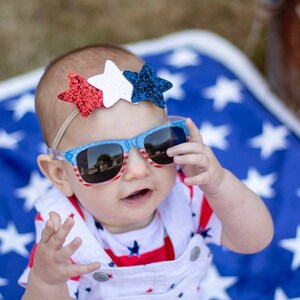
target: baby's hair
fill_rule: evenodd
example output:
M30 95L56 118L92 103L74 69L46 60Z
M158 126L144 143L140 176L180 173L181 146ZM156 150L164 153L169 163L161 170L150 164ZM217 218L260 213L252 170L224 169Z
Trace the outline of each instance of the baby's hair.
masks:
M74 72L86 78L100 74L104 71L104 65L106 60L113 60L121 70L129 70L139 72L144 62L141 59L126 49L116 45L102 44L104 45L92 45L76 49L62 55L54 59L46 68L44 73L39 82L36 91L35 100L36 111L40 124L45 143L50 147L58 130L66 118L74 108L74 105L63 101L58 101L57 95L69 88L68 79L68 73Z

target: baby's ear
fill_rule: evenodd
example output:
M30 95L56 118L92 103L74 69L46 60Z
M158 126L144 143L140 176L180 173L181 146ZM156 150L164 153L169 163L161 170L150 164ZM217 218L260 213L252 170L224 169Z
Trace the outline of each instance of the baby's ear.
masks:
M68 178L62 162L57 160L53 160L49 155L45 154L40 154L37 159L37 162L42 173L61 191L68 197L72 196L74 194L68 181Z

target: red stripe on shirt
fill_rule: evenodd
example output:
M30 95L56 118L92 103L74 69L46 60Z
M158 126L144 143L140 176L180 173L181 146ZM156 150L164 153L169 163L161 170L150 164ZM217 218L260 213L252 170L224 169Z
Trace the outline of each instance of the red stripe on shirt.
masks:
M34 262L34 258L37 246L37 244L35 244L32 249L30 255L29 263L28 264L31 269L32 267Z
M85 220L84 215L80 207L76 197L74 194L73 196L69 197L68 198L71 203L83 219L84 220Z
M164 241L165 241L165 244L160 248L144 253L139 256L117 256L113 253L111 249L105 249L106 252L110 257L115 264L119 267L130 266L150 264L151 263L165 261L173 260L175 259L175 255L174 251L173 246L169 237L167 236Z
M77 277L71 277L70 279L75 281L79 281L80 280L80 276L75 276ZM72 264L76 264L74 260L71 258L70 259Z
M208 223L213 212L213 211L208 202L205 196L203 196L202 206L201 211L200 217L199 224L197 232L199 233L200 232L200 228L203 229L205 229Z
M181 182L189 189L190 193L190 203L192 200L194 195L194 191L193 186L187 186L184 182L184 178L185 180L186 176L182 171L178 171L177 173Z
M35 217L35 220L38 221L44 221L40 213L37 213Z

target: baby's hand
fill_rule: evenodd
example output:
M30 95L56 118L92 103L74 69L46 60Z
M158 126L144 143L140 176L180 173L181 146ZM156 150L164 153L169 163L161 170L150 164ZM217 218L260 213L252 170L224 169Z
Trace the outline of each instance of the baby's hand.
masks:
M184 173L187 176L184 181L188 185L199 185L200 187L207 196L214 194L217 190L223 179L225 172L212 151L208 146L204 144L198 129L194 123L190 118L186 118L186 124L190 135L189 142L172 147L167 150L167 154L171 157L173 157L175 163L181 166Z
M46 224L46 225L41 234L41 239L38 244L34 259L34 264L31 272L34 272L36 278L38 278L41 283L48 285L59 285L64 284L72 277L74 277L94 271L100 268L100 264L95 262L90 264L82 265L76 264L72 264L70 258L81 245L81 239L77 237L72 242L65 246L63 246L66 238L74 224L74 220L70 216L62 225L60 215L54 212L49 212L49 219Z

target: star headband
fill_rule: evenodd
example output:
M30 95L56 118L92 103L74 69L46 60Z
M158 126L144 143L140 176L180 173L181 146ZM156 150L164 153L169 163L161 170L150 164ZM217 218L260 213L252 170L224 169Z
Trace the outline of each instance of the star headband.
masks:
M58 99L75 104L77 108L72 112L64 122L58 132L53 142L52 149L56 149L59 144L64 133L72 121L79 113L84 117L88 117L95 108L108 108L112 106L118 101L122 99L135 104L142 101L150 101L162 109L167 105L162 94L174 86L170 82L157 76L149 63L144 64L140 72L122 71L116 66L114 62L107 60L105 64L104 73L86 79L75 73L69 73L68 77L70 89L58 95Z
M166 105L163 97L163 93L171 88L172 84L168 81L157 76L149 63L144 64L140 72L138 73L130 71L126 71L122 72L111 60L106 60L104 73L88 78L87 80L83 77L74 73L69 73L69 79L70 89L58 95L59 99L75 104L78 110L83 117L87 117L95 108L108 108L112 106L121 99L134 103L147 100L152 102L160 108L165 108Z

